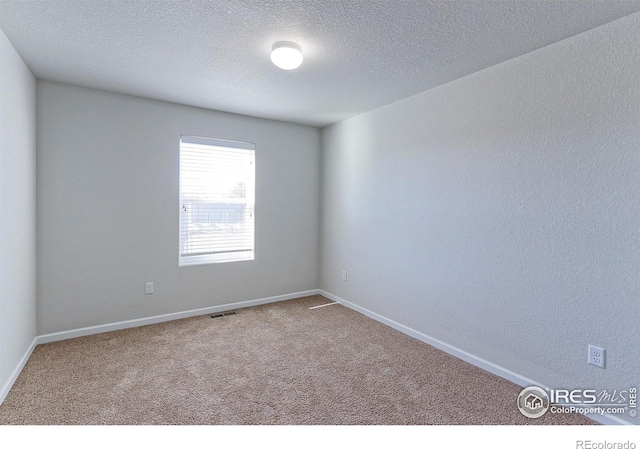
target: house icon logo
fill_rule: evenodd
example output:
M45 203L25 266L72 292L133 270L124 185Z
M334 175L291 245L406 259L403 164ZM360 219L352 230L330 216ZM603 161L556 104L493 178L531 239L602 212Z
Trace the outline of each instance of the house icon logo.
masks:
M543 407L543 403L542 399L532 393L525 398L525 405L529 408L533 410L536 410L542 407Z
M523 415L529 418L538 418L544 415L548 410L550 402L548 394L542 388L535 386L531 386L522 390L517 399L517 404L518 408Z

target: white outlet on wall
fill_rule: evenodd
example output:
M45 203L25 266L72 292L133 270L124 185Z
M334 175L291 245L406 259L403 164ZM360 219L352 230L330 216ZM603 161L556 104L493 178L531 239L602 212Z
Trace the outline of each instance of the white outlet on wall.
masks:
M152 282L146 282L145 285L145 294L153 294L154 292L154 283Z
M347 281L347 272L348 271L344 270L342 272L342 279L343 281Z
M588 345L588 364L590 364L601 368L605 368L606 350L602 348L592 345Z

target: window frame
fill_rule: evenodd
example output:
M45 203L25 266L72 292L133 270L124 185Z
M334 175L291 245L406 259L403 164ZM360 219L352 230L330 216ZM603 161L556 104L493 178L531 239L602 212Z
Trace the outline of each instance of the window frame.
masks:
M208 264L255 260L255 181L256 177L255 150L255 145L254 143L188 135L180 135L179 148L178 187L179 187L178 238L178 266L181 267ZM253 225L250 250L231 250L217 253L189 255L183 253L184 240L183 233L183 144L187 145L192 144L212 147L212 149L219 148L244 151L250 151L252 160L252 168L251 183L247 188L252 188L253 192L249 196L254 201L245 203L250 205Z

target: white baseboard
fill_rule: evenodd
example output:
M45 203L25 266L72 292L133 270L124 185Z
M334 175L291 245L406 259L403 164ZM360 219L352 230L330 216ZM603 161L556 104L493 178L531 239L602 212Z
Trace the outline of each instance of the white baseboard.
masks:
M32 342L25 352L23 356L20 360L18 364L13 371L10 376L0 390L0 406L4 401L5 399L22 370L26 364L29 358L37 345L37 336Z
M391 327L418 340L428 344L466 362L523 387L535 385L548 390L548 387L540 383L472 354L432 337L401 324L325 291L319 289L319 294L341 304L366 316ZM634 424L613 415L599 415L587 414L588 417L601 424L614 425L632 425Z
M147 325L208 314L249 307L313 295L319 294L319 290L309 290L300 292L257 299L185 311L149 317L106 324L41 335L36 338L36 344L42 344L74 338L141 326Z

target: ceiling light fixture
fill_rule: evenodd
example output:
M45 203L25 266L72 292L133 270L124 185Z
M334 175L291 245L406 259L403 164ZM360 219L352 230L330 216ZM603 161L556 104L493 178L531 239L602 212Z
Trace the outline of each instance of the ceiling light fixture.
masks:
M284 70L291 70L300 66L303 61L303 57L301 48L297 43L282 41L274 43L270 57L272 62L278 67Z

